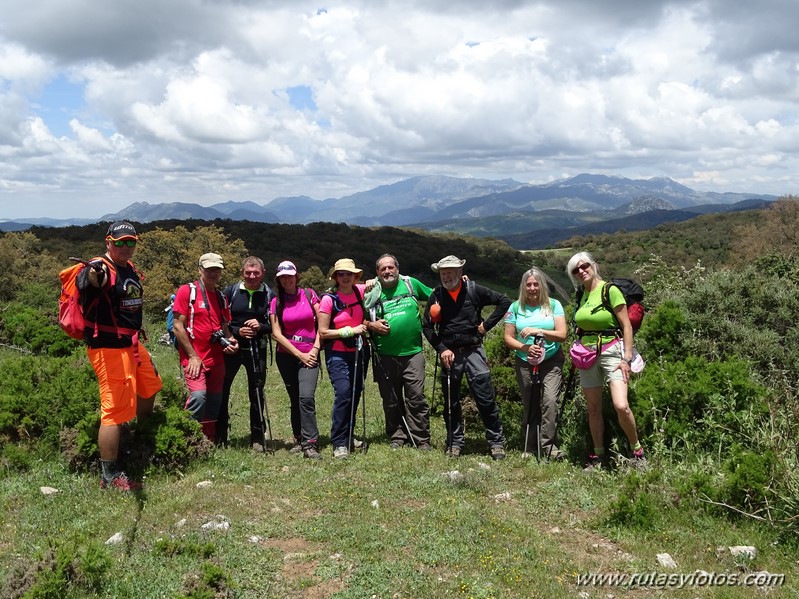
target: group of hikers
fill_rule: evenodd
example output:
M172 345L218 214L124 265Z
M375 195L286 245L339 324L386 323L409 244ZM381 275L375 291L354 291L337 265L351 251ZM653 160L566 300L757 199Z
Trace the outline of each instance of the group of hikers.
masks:
M205 253L198 260L198 279L179 288L172 299L173 331L187 390L186 408L209 440L224 446L228 441L230 390L236 375L244 365L248 383L251 448L262 453L272 432L264 396L267 340L270 334L276 343L275 361L289 398L293 441L289 451L317 460L322 458L314 397L322 356L334 394L330 440L334 458L345 459L358 447L365 448L365 412L362 439L355 438L357 410L370 360L382 400L387 438L392 449L410 446L422 451L431 451L430 408L424 392L425 369L422 337L437 351L434 380L440 379L446 431L445 454L457 459L464 450L465 434L460 388L464 374L484 427L488 450L494 461L505 458L505 437L483 342L486 333L504 320L504 343L515 352L515 371L524 404L524 450L554 460L565 458L557 443L557 416L565 359L562 347L568 330L562 304L549 296L546 275L536 267L523 273L515 301L464 276L465 260L449 255L430 265L441 281L434 290L415 278L401 274L397 257L386 253L375 261L376 278L362 282L363 270L350 258L338 259L328 273L332 287L320 297L313 289L301 287L296 264L283 260L274 271L275 292L265 281L266 269L262 259L250 255L242 263L240 281L223 289L219 286L225 264L219 253ZM149 414L162 381L137 333L142 327L142 290L139 274L130 261L139 238L130 222L115 222L106 231L106 255L90 262L77 278L83 304L88 307L84 337L100 386L101 422L98 442L102 469L100 486L131 490L141 485L128 478L118 463L120 425ZM616 286L605 284L592 257L583 251L571 257L566 270L579 295L575 318L579 341L570 349L588 405L589 425L594 446L585 469L601 468L607 463L603 439L602 392L606 381L635 463L646 461L627 400L627 380L640 358L635 350L625 298ZM484 320L484 307L494 307ZM102 294L108 301L91 301Z

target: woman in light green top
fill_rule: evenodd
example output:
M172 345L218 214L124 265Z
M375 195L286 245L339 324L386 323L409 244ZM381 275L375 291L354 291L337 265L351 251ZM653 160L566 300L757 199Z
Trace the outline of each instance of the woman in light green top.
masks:
M608 382L612 401L622 429L627 437L635 465L645 464L644 452L637 436L635 418L628 404L627 392L633 354L633 335L624 296L616 286L610 286L609 296L612 313L603 305L602 294L605 283L600 276L597 264L588 252L576 253L569 261L566 270L575 288L582 286L583 292L575 313L575 321L582 334L581 339L585 346L594 346L600 342L602 349L596 361L590 368L580 370L581 387L586 398L588 408L589 426L595 450L589 456L587 470L601 467L606 464L604 441L604 424L602 410L602 396L604 381ZM618 333L621 329L621 340Z

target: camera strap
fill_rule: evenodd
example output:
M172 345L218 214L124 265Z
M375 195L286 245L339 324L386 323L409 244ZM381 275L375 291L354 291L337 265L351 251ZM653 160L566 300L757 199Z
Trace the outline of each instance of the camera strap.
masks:
M211 309L207 293L204 285L201 279L197 282L202 295L204 304L208 312L212 330L215 331L221 329L221 311L224 307L219 302L224 300L220 298L221 294L217 291L217 300L220 313L218 318L218 322L214 323L214 313Z

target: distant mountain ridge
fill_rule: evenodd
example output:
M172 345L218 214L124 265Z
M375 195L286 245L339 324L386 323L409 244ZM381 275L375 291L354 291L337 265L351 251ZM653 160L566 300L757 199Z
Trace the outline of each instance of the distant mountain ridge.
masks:
M623 219L628 228L658 220L657 213L665 220L679 219L680 215L667 213L676 211L686 218L715 206L723 210L738 202L751 200L772 201L776 196L732 193L698 192L665 177L635 180L620 177L585 173L573 177L539 185L526 184L512 179L493 180L442 176L418 176L343 197L318 200L303 196L277 198L266 204L249 201L227 201L207 207L185 202L155 204L137 202L118 212L104 215L100 221L129 220L141 223L164 220L207 220L226 219L270 223L307 224L313 222L337 222L365 226L401 226L482 236L500 237L515 243L532 231L578 228ZM54 226L94 222L86 219L58 221L51 219L25 219L24 223ZM1 230L20 230L20 221L0 222Z

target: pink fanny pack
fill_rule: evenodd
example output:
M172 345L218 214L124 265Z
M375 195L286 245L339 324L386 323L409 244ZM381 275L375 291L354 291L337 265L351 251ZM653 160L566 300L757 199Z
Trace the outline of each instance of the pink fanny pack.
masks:
M592 367L595 363L600 353L611 347L620 340L615 339L599 347L599 346L586 347L579 340L574 342L569 351L570 356L575 367L579 369L587 369Z

